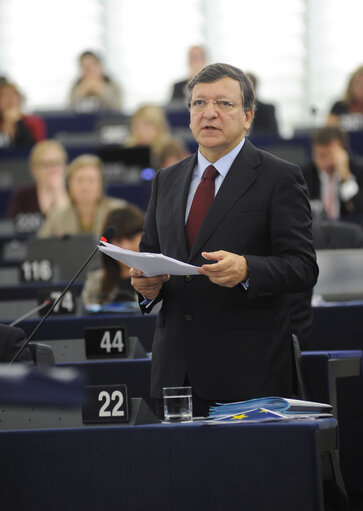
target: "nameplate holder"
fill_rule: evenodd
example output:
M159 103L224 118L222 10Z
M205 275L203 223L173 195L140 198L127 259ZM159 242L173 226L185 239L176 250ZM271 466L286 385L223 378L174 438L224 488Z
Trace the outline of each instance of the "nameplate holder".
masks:
M85 386L86 399L82 408L82 422L86 424L107 423L125 423L129 422L131 407L128 397L127 386L124 384L117 384L113 385L91 385Z
M54 267L52 262L48 259L44 258L45 259L37 259L27 260L23 261L19 267L20 275L20 281L24 283L45 282L49 282L53 280L54 274Z
M129 345L126 327L122 326L118 327L112 326L107 326L103 327L86 327L84 330L85 344L86 358L123 358L128 357Z
M68 290L65 294L61 301L56 305L51 314L52 315L75 315L77 308L77 300L75 292L72 290ZM38 302L40 306L47 298L49 298L54 301L58 299L62 291L58 290L52 290L42 290L38 292ZM39 313L42 316L46 314L51 304L49 306L42 309Z
M44 216L38 212L32 213L19 213L15 218L13 222L15 232L18 234L28 234L37 232L41 226L44 220Z

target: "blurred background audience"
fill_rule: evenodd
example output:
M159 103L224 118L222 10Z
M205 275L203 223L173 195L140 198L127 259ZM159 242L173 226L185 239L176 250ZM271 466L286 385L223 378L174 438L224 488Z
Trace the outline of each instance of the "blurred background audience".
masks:
M52 209L64 207L69 201L65 185L65 172L67 160L67 154L64 148L58 141L52 140L44 140L36 144L32 150L29 157L29 166L34 182L29 184L23 185L16 189L11 196L8 212L8 217L14 220L17 225L23 225L21 231L34 232L38 230L45 217ZM24 229L25 225L28 225L28 229Z
M247 75L252 83L256 96L255 102L256 104L256 108L254 116L253 123L250 133L257 134L261 134L278 135L279 133L278 126L275 109L275 105L262 102L258 97L257 93L258 85L258 80L256 75L248 71Z
M71 89L69 102L70 106L78 111L85 112L95 111L101 109L121 109L121 93L119 85L108 76L104 71L103 64L100 57L91 51L84 51L79 58L80 76Z
M160 168L165 168L172 165L185 158L189 155L189 152L182 141L176 138L166 141L160 148L159 156Z
M348 152L348 139L346 133L340 128L336 126L328 126L317 129L312 138L312 161L302 167L308 189L314 216L335 220L339 219L359 222L363 225L363 166L362 162L350 156Z
M107 214L113 209L122 207L128 204L124 200L106 196L103 187L103 169L101 160L97 156L84 154L78 157L71 162L67 170L66 176L69 199L69 203L65 206L54 209L50 211L45 220L38 233L39 237L74 235L84 233L91 233L97 235L101 235Z
M335 102L329 114L327 122L330 125L339 125L344 129L348 131L354 131L363 129L363 66L359 66L351 75L348 82L343 99Z
M184 79L173 84L172 88L172 92L170 102L173 103L186 103L186 96L187 92L186 87L189 81L204 67L208 64L208 60L206 50L203 46L198 45L194 45L188 49L187 60L187 64L189 72L188 77Z
M45 139L46 135L46 127L44 122L39 116L31 115L25 115L22 110L22 96L18 88L14 83L10 83L5 80L0 86L0 147L29 147L38 141Z
M131 117L130 124L130 132L129 136L125 141L125 146L132 147L143 145L151 148L154 169L161 168L161 153L166 144L173 142L176 146L178 142L172 134L164 110L160 106L152 104L146 104L137 109Z
M101 252L102 267L88 274L82 292L82 300L85 305L96 304L102 305L113 302L136 301L136 293L130 283L129 267L122 263L102 253ZM115 230L114 234L109 242L122 248L127 250L138 251L141 234L144 222L144 214L139 208L133 205L128 205L124 207L115 209L109 213L104 224L104 229L108 226L113 226Z

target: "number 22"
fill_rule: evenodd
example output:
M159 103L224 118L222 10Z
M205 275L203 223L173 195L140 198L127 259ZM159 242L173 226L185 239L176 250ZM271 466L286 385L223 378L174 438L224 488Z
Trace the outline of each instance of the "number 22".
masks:
M108 417L112 416L113 417L124 416L124 411L120 410L121 405L122 406L124 399L122 392L116 389L111 395L105 391L101 391L98 396L98 401L105 401L99 411L99 417ZM112 410L107 410L111 402L117 400Z

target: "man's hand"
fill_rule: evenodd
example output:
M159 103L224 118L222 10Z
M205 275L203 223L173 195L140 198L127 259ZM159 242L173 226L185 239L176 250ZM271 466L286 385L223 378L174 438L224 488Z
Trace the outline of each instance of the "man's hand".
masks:
M159 275L151 277L144 277L141 271L131 267L130 272L131 280L131 284L137 292L141 294L145 298L149 300L155 299L158 295L164 282L168 281L170 279L170 275L166 274Z
M335 144L333 148L333 158L334 162L335 170L339 176L341 182L345 182L350 178L351 174L349 166L349 157L347 151L338 144Z
M233 287L247 279L247 262L245 257L225 251L221 250L214 252L202 252L203 257L208 260L215 260L219 262L212 264L205 264L198 270L201 274L205 275L214 283L224 287Z

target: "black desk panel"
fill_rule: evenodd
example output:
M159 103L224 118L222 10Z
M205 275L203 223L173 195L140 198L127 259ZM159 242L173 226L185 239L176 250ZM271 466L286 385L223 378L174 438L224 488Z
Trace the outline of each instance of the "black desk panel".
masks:
M306 350L310 351L321 350L350 350L363 349L363 303L356 303L358 304L332 305L327 307L321 306L313 308L313 322L311 338L307 342Z
M285 423L209 425L198 423L172 425L114 426L0 432L1 510L6 511L14 510L91 511L114 511L122 509L129 511L151 510L164 511L223 511L235 509L281 511L323 511L322 456L336 454L336 419L313 420Z
M118 326L122 325L126 326L128 335L138 337L147 352L151 352L152 341L156 323L156 315L153 314L145 315L139 314L108 314L65 317L61 318L49 317L44 323L38 331L34 340L35 341L57 339L66 339L83 338L85 327ZM29 335L33 330L39 320L35 319L23 321L19 326Z

